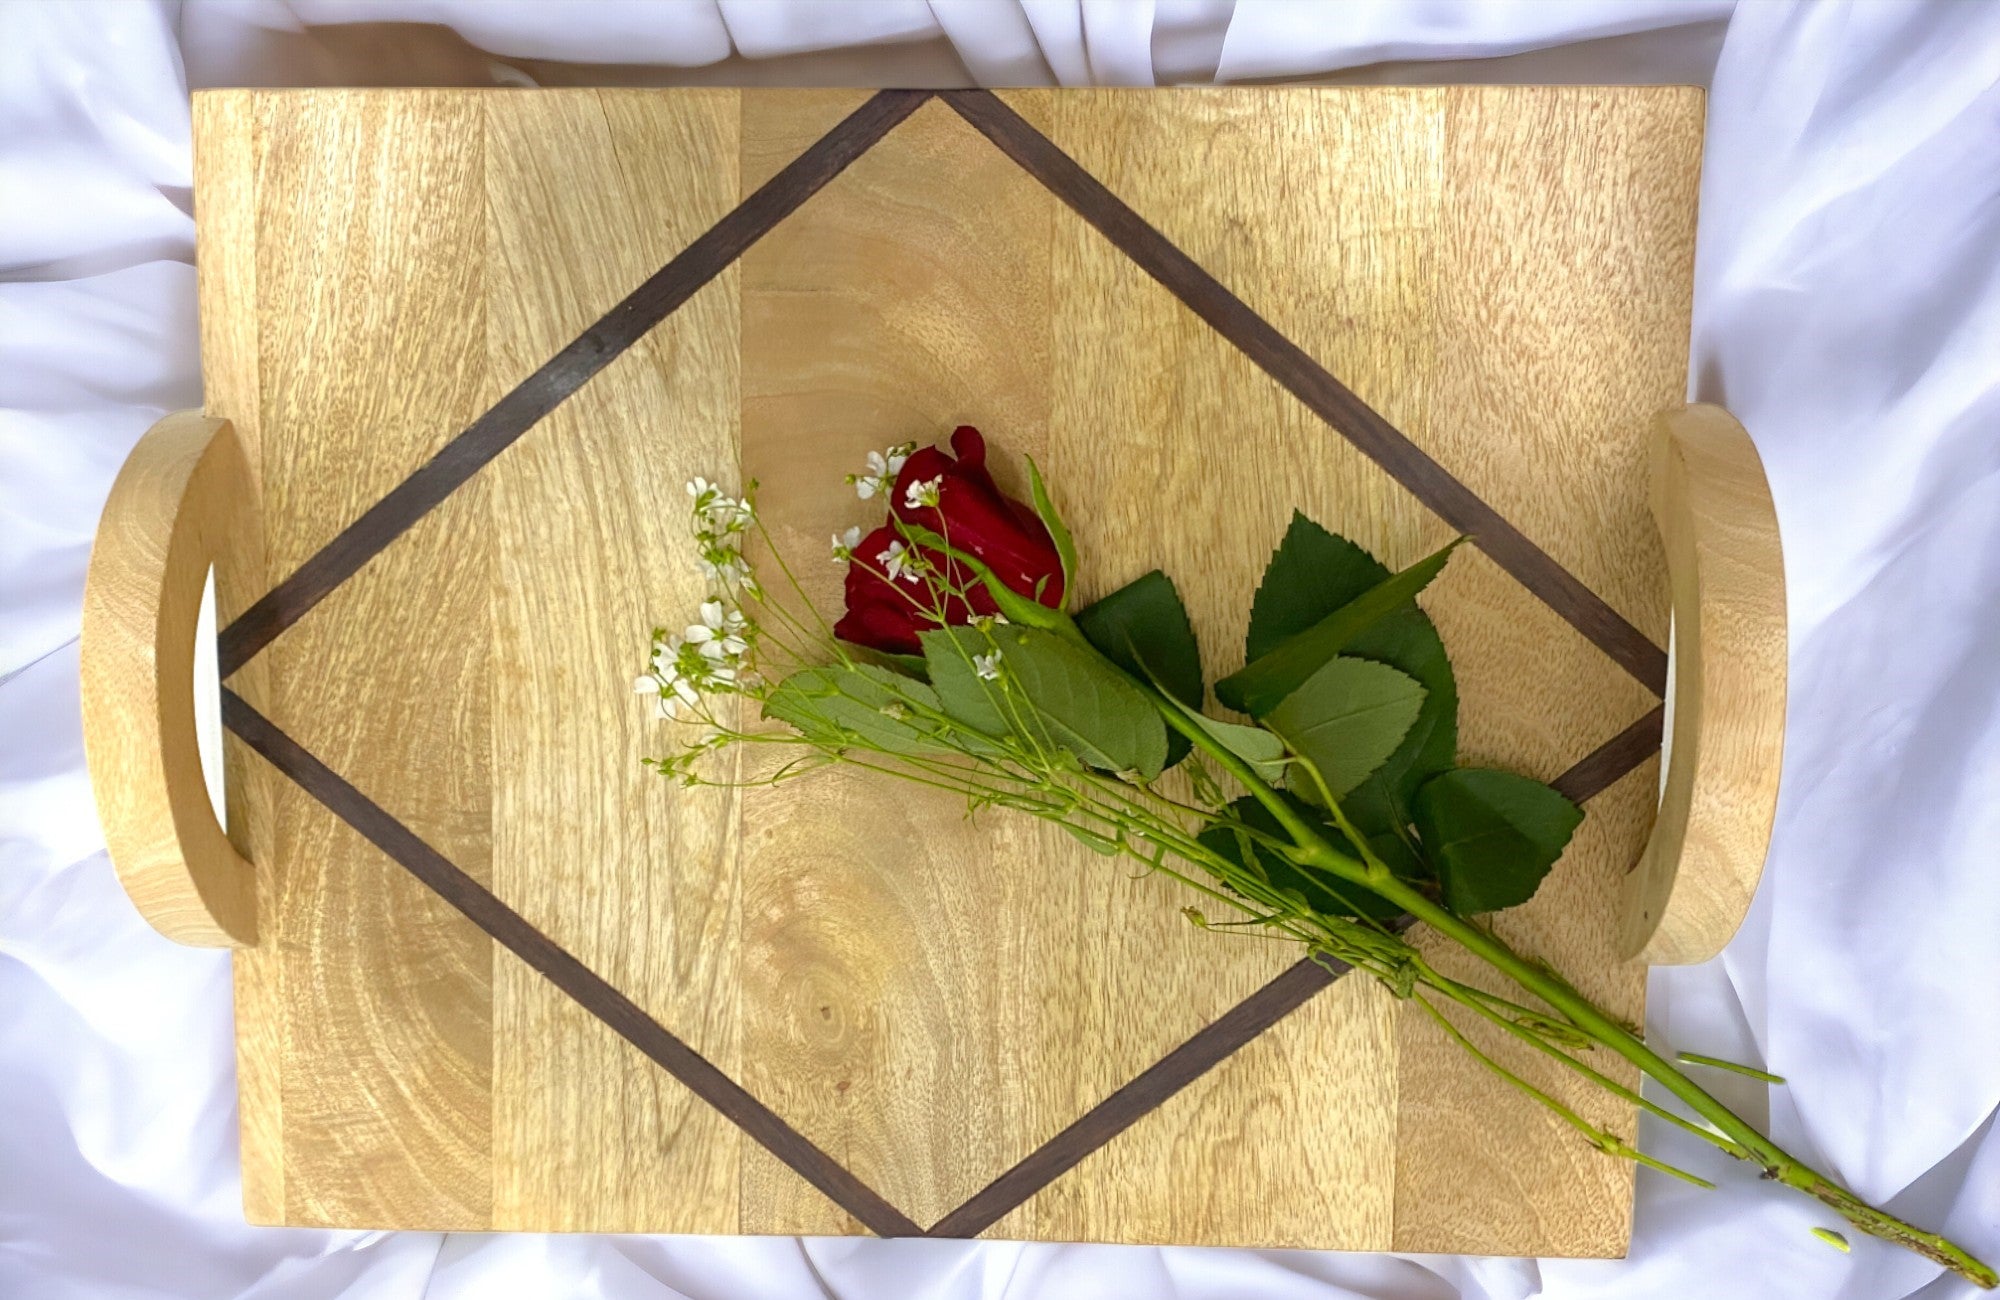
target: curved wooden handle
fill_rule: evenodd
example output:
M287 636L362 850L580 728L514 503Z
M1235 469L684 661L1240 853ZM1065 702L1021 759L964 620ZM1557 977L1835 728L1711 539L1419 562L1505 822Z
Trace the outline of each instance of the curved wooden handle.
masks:
M197 618L209 566L243 581L262 546L256 487L243 448L227 421L182 411L160 419L137 444L115 480L95 536L86 584L80 649L84 732L88 770L111 859L127 892L149 923L172 940L200 946L249 946L256 942L256 876L218 825L201 772L195 727L193 664Z
M1693 405L1660 415L1655 422L1653 509L1665 545L1674 612L1674 666L1664 787L1657 819L1644 853L1624 884L1621 943L1626 953L1656 964L1688 964L1713 958L1740 926L1761 875L1776 807L1786 706L1787 628L1782 556L1775 512L1759 455L1743 427L1720 406Z

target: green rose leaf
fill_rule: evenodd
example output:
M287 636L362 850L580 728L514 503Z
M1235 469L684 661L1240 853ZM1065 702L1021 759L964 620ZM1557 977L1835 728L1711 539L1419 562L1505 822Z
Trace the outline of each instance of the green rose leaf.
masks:
M1154 680L1161 688L1187 704L1199 708L1204 692L1200 653L1188 615L1171 579L1156 569L1109 594L1075 615L1078 627L1100 652L1136 677Z
M1425 691L1415 679L1382 663L1356 658L1333 657L1266 715L1265 722L1295 753L1315 766L1333 798L1339 799L1367 779L1396 751L1421 712ZM1318 785L1301 772L1289 784L1312 802L1321 799Z
M1283 539L1271 557L1254 598L1245 649L1245 663L1255 662L1290 638L1305 631L1389 577L1387 569L1356 544L1316 524L1301 512L1295 512Z
M1429 618L1412 601L1354 637L1344 654L1387 664L1415 678L1426 690L1423 707L1402 743L1376 773L1343 800L1343 811L1371 837L1398 833L1411 822L1409 807L1417 788L1431 776L1449 769L1455 761L1457 693L1452 668L1443 644ZM1290 528L1267 568L1253 607L1246 644L1246 659L1253 662L1390 578L1390 572L1360 547L1295 513Z
M1199 711L1205 692L1199 647L1183 604L1170 578L1156 569L1099 600L1076 615L1076 622L1086 639L1107 658L1140 680L1148 680L1178 702ZM1192 743L1178 732L1169 732L1167 766L1172 767L1189 753Z
M842 647L849 655L865 663L874 664L884 667L901 676L926 681L928 670L924 659L919 655L893 653L845 642Z
M1410 805L1417 789L1434 775L1450 769L1455 760L1457 694L1454 674L1443 643L1427 616L1413 606L1396 613L1356 639L1348 655L1388 664L1416 679L1426 690L1423 706L1402 743L1381 767L1343 800L1343 808L1351 820L1370 834L1400 832L1411 823Z
M1166 759L1166 727L1145 694L1130 680L1084 648L1048 631L997 624L989 629L953 628L923 633L926 660L945 711L976 729L997 735L1011 732L1032 744L1051 745L1068 751L1087 765L1111 771L1132 771L1148 781L1160 774ZM989 664L997 676L989 680L978 675L979 664Z
M1175 700L1182 711L1225 748L1251 765L1260 779L1269 784L1275 785L1285 778L1289 763L1284 743L1278 736L1263 728L1213 719ZM1177 738L1187 742L1179 733L1171 733L1170 741Z
M1393 832L1365 835L1368 847L1398 879L1410 882L1426 881L1430 875L1427 865L1423 863L1410 842Z
M948 751L937 741L937 723L920 715L920 709L941 710L938 694L922 682L867 663L807 668L791 674L773 690L763 705L763 717L788 723L812 743L834 748L860 744L899 754L934 754Z
M974 657L989 654L995 648L987 635L969 626L925 631L919 635L930 680L939 697L943 711L956 721L981 734L997 738L1007 736L1013 731L1007 699L998 682L979 677Z
M1302 867L1273 848L1260 843L1228 823L1217 822L1198 833L1199 842L1229 862L1254 872L1283 894L1298 894L1309 908L1327 915L1389 919L1399 914L1399 909L1373 892L1331 874ZM1243 796L1230 804L1228 810L1234 819L1282 842L1289 839L1273 814L1253 796ZM1280 795L1302 816L1316 825L1336 847L1352 853L1352 848L1339 831L1323 821L1323 813L1287 792Z
M1584 816L1581 808L1542 782L1503 771L1461 768L1445 772L1426 782L1417 792L1412 812L1426 852L1439 871L1446 905L1461 916L1496 911L1528 901L1556 861Z
M1352 645L1359 635L1411 602L1443 568L1461 539L1456 539L1442 549L1378 583L1333 610L1304 631L1296 633L1217 684L1218 697L1229 706L1262 718L1299 687L1323 664Z

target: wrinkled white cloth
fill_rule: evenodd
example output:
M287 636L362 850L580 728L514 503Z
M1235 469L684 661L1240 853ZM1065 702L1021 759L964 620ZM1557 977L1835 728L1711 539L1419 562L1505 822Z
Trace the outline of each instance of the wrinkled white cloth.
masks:
M198 402L187 85L509 80L1073 84L1328 76L1351 80L1713 81L1698 258L1694 391L1739 413L1763 450L1783 524L1792 620L1792 701L1779 825L1762 889L1745 930L1716 963L1653 975L1650 1031L1672 1046L1760 1060L1793 1081L1781 1089L1726 1079L1723 1090L1859 1189L2000 1259L2000 943L2000 235L2000 5L1633 3L1215 0L718 0L678 4L427 0L63 4L10 0L0 14L0 1298L77 1298L864 1297L1479 1298L1955 1297L1971 1293L1921 1260L1859 1237L1845 1256L1809 1236L1816 1209L1647 1125L1646 1146L1720 1178L1712 1193L1642 1173L1631 1258L1616 1262L1444 1259L1291 1252L839 1240L370 1235L247 1228L239 1213L227 958L166 943L139 921L106 863L81 764L75 642L82 578L95 516L124 452L159 413ZM424 41L340 39L390 20L437 24Z

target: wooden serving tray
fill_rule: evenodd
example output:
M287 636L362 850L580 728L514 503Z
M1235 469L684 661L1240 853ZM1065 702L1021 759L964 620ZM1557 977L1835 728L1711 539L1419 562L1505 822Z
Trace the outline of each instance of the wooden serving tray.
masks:
M174 732L181 713L156 701L116 719L113 634L85 629L93 753L115 857L148 915L181 938L235 944L245 1207L254 1222L392 1228L948 1235L1617 1256L1629 1239L1631 1168L1588 1148L1369 981L1337 980L1287 947L1194 932L1171 883L1130 876L1041 825L841 774L738 794L675 789L638 765L668 741L628 692L651 625L682 619L702 593L684 541L687 478L754 476L781 542L830 605L838 595L825 537L871 513L839 484L868 449L970 423L1047 467L1086 560L1085 600L1158 564L1180 582L1215 677L1236 663L1254 579L1296 505L1400 565L1462 530L1476 538L1424 599L1458 665L1463 754L1562 782L1590 815L1537 900L1497 924L1614 1010L1641 1018L1644 964L1620 959L1620 898L1654 821L1670 588L1648 505L1648 419L1683 396L1703 97L1673 88L1130 91L442 91L212 92L196 95L196 193L207 411L156 430L107 513L92 597L109 612L136 493L168 501L147 581L220 550L230 840L196 843L200 809L162 794L145 844L120 797L175 781L172 736L119 781L104 777L139 721ZM1497 1044L1510 1065L1629 1135L1634 1116Z

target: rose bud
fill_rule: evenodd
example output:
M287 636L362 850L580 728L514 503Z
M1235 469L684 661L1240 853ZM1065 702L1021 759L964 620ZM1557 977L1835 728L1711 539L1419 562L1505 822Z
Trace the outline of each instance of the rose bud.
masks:
M1030 506L1003 495L986 467L986 442L976 428L961 425L950 438L952 455L937 446L914 451L902 465L889 492L892 519L855 545L846 579L846 612L834 627L835 635L851 643L895 654L921 654L920 632L945 625L959 625L998 612L992 597L971 570L940 552L910 546L896 529L894 520L929 530L988 567L999 581L1021 596L1056 609L1065 595L1061 557L1049 532Z

